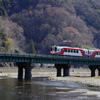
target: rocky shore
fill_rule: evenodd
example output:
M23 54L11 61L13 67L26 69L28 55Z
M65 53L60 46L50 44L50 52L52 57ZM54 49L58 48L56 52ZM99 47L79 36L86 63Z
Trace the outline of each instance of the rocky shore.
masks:
M48 79L53 81L54 80L60 81L73 82L86 85L95 86L100 86L100 77L98 75L98 71L96 71L96 75L95 77L91 77L91 73L89 69L87 68L71 68L70 71L70 76L68 77L62 77L64 76L60 77L56 77L56 69L54 68L36 68L32 69L32 78L41 77L39 78L47 77ZM18 68L16 67L1 67L0 70L0 76L6 76L14 78L17 78L18 74Z

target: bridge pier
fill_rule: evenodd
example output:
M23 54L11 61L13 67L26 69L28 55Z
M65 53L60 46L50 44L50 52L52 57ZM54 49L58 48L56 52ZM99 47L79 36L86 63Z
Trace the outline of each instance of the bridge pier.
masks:
M31 68L31 63L16 63L16 64L18 67L18 79L23 79L23 67L25 70L25 79L31 79L32 77L31 72L32 66Z
M63 77L68 76L69 76L69 70L71 66L70 64L64 64L63 67Z
M71 66L70 64L55 64L55 66L57 70L57 77L61 77L61 70L63 67L63 77L68 76L69 76L69 70Z
M95 71L97 67L94 65L90 65L89 68L91 71L91 77L94 77L95 75Z
M61 64L55 64L55 66L57 70L57 77L61 77L61 71L62 67Z
M25 68L25 79L31 79L32 78L31 69L32 68Z
M18 79L23 79L23 68L22 67L18 67Z

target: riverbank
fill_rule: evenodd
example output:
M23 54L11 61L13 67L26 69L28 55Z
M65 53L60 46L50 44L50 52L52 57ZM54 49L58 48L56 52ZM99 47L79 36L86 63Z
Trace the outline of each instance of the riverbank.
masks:
M47 77L48 79L54 81L52 80L62 81L69 82L73 82L86 85L96 86L100 86L100 77L98 75L98 71L96 71L96 77L91 77L91 73L89 69L87 68L71 68L70 71L70 76L68 77L56 77L56 69L54 68L35 68L33 69L32 70L32 78L41 77L39 78ZM16 67L1 67L0 70L0 76L6 76L14 78L17 78L18 74L18 68Z

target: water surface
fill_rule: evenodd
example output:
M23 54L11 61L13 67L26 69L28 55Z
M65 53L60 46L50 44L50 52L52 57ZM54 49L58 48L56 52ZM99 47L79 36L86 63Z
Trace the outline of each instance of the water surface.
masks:
M47 77L43 78L33 78L33 79L29 81L30 80L19 80L12 78L4 77L0 77L4 79L0 79L0 100L100 100L100 87L97 87L85 86L75 83L66 82L56 81L51 81L46 78Z

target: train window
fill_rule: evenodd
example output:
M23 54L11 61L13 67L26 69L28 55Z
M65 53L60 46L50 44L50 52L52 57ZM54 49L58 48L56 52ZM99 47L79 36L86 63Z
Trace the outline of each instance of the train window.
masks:
M51 51L53 51L53 48L51 46Z
M99 52L97 52L96 55L99 55Z
M76 51L77 50L74 50L74 54Z
M100 55L99 51L98 54L99 55Z
M70 51L73 52L73 50Z
M67 51L70 52L70 50Z
M75 53L78 53L78 50L75 50Z
M57 51L57 47L55 47L55 51Z
M67 49L65 49L65 52L67 52Z

